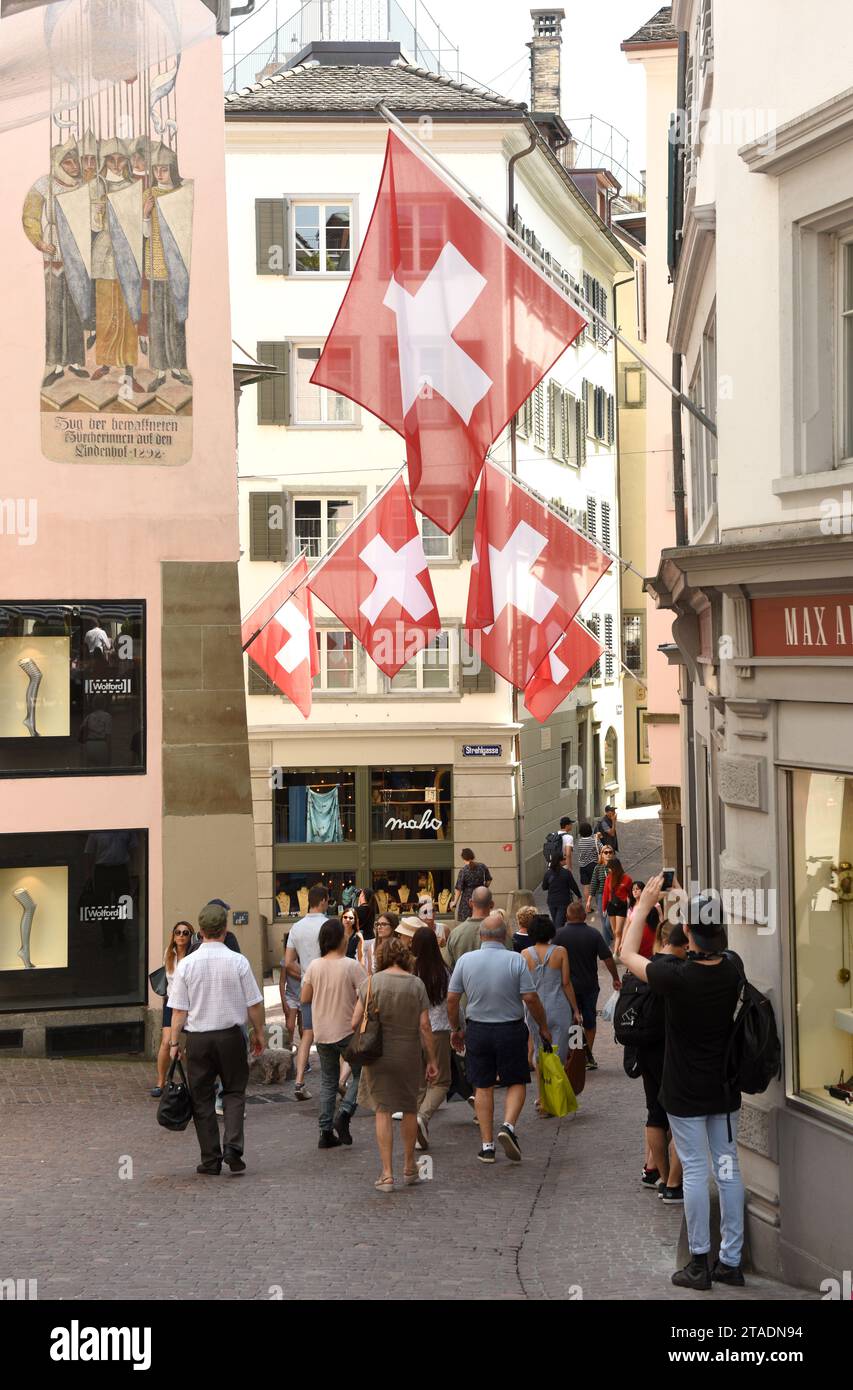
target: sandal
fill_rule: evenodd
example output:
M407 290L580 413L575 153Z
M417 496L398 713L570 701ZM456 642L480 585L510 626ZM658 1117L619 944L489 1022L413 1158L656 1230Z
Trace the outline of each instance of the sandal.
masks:
M411 1172L404 1170L404 1183L406 1186L410 1186L418 1184L420 1180L419 1174L417 1170Z
M393 1176L389 1178L381 1176L374 1185L377 1190L386 1193L391 1193L394 1189L394 1181Z

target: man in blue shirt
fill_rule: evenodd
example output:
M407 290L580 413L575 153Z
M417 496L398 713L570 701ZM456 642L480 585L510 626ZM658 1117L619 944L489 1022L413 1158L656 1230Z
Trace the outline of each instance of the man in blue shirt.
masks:
M459 957L449 983L447 1007L451 1030L451 1044L458 1053L465 1047L467 1077L475 1092L475 1108L483 1145L478 1158L485 1163L495 1162L494 1125L494 1088L499 1078L506 1088L504 1119L497 1138L507 1156L515 1161L521 1160L521 1149L514 1127L523 1107L530 1078L528 1059L528 1032L524 1019L525 1004L546 1042L552 1042L546 1016L528 967L521 956L506 949L506 927L501 915L491 914L480 925L480 949ZM460 1004L463 993L467 997L465 1027L460 1023Z

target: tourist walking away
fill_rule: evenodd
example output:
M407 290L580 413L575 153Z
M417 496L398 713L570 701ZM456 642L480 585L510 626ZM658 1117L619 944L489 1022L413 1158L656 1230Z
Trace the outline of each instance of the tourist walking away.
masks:
M636 1048L636 1062L645 1091L647 1114L644 1136L646 1151L641 1181L642 1187L655 1190L664 1202L674 1205L683 1203L682 1167L673 1141L668 1142L669 1120L659 1098L663 1072L665 1028L665 1009L663 996L653 993L649 985L637 980L635 989L648 991L650 998L643 1012L643 1040ZM686 956L688 941L683 925L665 920L658 922L651 959L658 961L683 960ZM627 987L635 978L629 972L623 980L623 998ZM644 929L645 938L652 915L660 916L653 907Z
M620 958L621 945L632 889L632 879L625 871L619 860L614 853L609 859L602 897L602 909L611 924L613 952L616 959Z
M302 1004L310 1006L314 1040L321 1068L319 1128L319 1148L328 1149L351 1144L350 1122L356 1110L360 1069L357 1065L351 1069L341 1105L335 1114L342 1060L352 1038L352 1017L358 998L358 988L367 978L364 968L346 956L346 938L342 921L329 917L320 927L319 938L320 957L310 963L302 978Z
M173 928L171 937L164 956L164 963L167 987L163 1007L161 1040L157 1061L157 1083L150 1093L152 1097L159 1098L162 1094L165 1087L169 1063L172 1011L169 1002L169 993L177 966L188 954L193 933L193 927L186 921L179 921Z
M466 920L454 928L450 935L446 950L451 969L463 954L480 949L480 925L494 910L493 898L489 887L482 886L475 889L471 898L471 914Z
M524 1021L525 1006L546 1042L552 1043L551 1031L533 979L522 955L507 949L505 922L495 913L480 923L480 950L467 952L457 961L451 977L447 1001L452 1047L460 1052L465 1048L467 1078L474 1088L476 1113L481 1135L480 1161L487 1163L495 1162L494 1119L494 1089L499 1080L505 1088L504 1117L497 1139L506 1155L515 1162L521 1159L521 1148L516 1129L530 1079L528 1060L528 1031ZM467 997L465 1025L461 1021L460 1006L463 994Z
M545 1012L552 1041L552 1048L559 1056L565 1067L571 1038L571 1026L581 1024L581 1018L571 980L569 958L565 948L554 941L555 931L551 918L546 914L537 914L529 930L530 946L522 952L522 957L531 973L539 999ZM533 1040L533 1056L535 1065L541 1041L536 1023L528 1011L526 1015L527 1025Z
M608 919L603 912L602 903L603 894L609 864L615 853L611 847L600 848L598 861L593 870L590 885L590 907L594 909L596 916L596 923L600 928L607 944L612 947L613 941L613 936Z
M401 1135L404 1153L403 1183L410 1187L419 1181L414 1154L418 1136L417 1119L418 1101L424 1078L429 1087L439 1078L435 1047L429 1020L430 1002L423 982L412 973L413 959L406 945L395 936L377 944L371 982L371 1010L377 1009L381 1023L381 1057L362 1066L358 1101L375 1112L376 1139L381 1161L381 1172L374 1186L383 1194L394 1191L392 1114L402 1112ZM360 1027L368 987L362 984L351 1022L353 1033Z
M541 886L547 895L548 908L555 930L563 925L569 904L573 899L581 900L581 893L573 874L565 865L559 855L555 855L544 875Z
M236 1174L243 1172L245 1094L249 1071L244 1032L248 1017L254 1030L252 1053L259 1056L264 1047L264 1001L245 956L228 950L223 941L228 913L221 907L207 904L198 916L202 945L178 964L170 994L172 1011L170 1058L177 1057L181 1030L186 1029L187 1077L193 1103L193 1117L201 1153L198 1174L219 1175L223 1162ZM214 1101L214 1084L218 1074L223 1084L224 1131L221 1145Z
M744 1231L744 1188L738 1165L737 1122L741 1099L739 1088L724 1086L725 1058L743 977L743 965L735 954L727 951L721 900L699 895L685 905L689 953L684 960L647 961L638 951L648 911L660 900L664 876L656 875L647 882L626 933L623 955L625 966L665 1000L665 1038L662 1080L659 1095L683 1169L684 1206L691 1260L671 1277L674 1285L700 1290L710 1290L713 1281L737 1287L745 1283L740 1266ZM718 1261L710 1268L710 1204L708 1180L708 1150L719 1195L721 1239Z
M609 804L605 808L603 817L599 820L596 826L596 834L602 846L609 846L617 855L619 849L617 827L617 809Z
M476 860L473 850L465 848L461 851L462 867L457 878L453 897L449 909L456 912L457 922L462 923L472 916L472 895L477 888L484 887L488 888L492 881L491 872L486 865Z
M531 924L539 914L535 906L531 905L523 905L516 911L516 928L512 940L513 949L517 952L522 952L530 943L529 933Z
M543 845L543 858L547 869L557 857L570 870L572 866L572 861L574 840L571 832L572 822L571 818L567 816L562 816L559 822L559 829L550 830L545 838Z
M602 961L610 974L614 989L620 989L620 979L612 954L600 931L586 922L582 903L573 902L568 909L566 924L555 934L554 941L565 949L568 956L570 975L584 1030L587 1070L599 1069L593 1051L596 1032L597 1006L599 991L598 962Z
M574 845L573 870L578 878L586 910L589 914L592 895L592 880L594 871L599 859L600 848L589 821L579 822Z
M437 1075L432 1083L423 1082L418 1099L417 1121L419 1149L429 1149L429 1125L432 1117L446 1098L451 1082L451 1064L450 1025L447 1010L447 998L450 974L441 954L436 934L429 926L421 926L412 937L413 974L423 982L429 1002L429 1021L433 1036Z
M290 999L298 1001L301 1021L300 1040L296 1056L295 1095L298 1101L311 1100L311 1094L306 1088L304 1078L308 1066L313 1038L311 1006L301 1004L301 980L311 963L320 956L319 935L323 923L327 920L328 890L324 884L315 884L308 891L308 913L294 924L287 938L283 965L286 976L293 982L290 988Z

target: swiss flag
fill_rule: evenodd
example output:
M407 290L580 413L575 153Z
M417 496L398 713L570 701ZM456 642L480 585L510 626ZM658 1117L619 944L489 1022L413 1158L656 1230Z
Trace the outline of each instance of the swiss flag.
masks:
M281 692L295 704L306 719L312 708L312 681L319 669L318 654L311 599L304 582L309 572L306 557L302 554L285 573L271 593L242 621L242 643L250 643L247 649L249 655Z
M401 478L396 481L367 507L329 558L316 564L309 581L310 590L351 630L380 669L391 678L424 647L441 626L422 541L408 492Z
M525 689L524 702L526 708L539 722L544 723L586 674L605 650L593 634L577 621L573 621L568 630L536 671Z
M398 136L389 132L381 184L367 233L345 296L311 380L357 401L406 438L410 492L415 506L448 534L458 523L472 493L488 449L542 377L586 324L545 276Z
M489 666L518 688L524 688L568 627L578 609L612 560L498 467L487 462L480 483L466 623L469 629L480 629L475 645Z

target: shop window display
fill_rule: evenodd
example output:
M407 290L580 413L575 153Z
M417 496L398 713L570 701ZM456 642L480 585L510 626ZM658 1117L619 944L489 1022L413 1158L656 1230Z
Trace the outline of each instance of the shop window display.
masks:
M353 769L316 769L291 772L276 768L274 799L275 843L341 843L355 838L355 773Z
M853 1122L853 777L822 772L794 771L790 776L791 835L794 902L794 962L796 999L797 1091L798 1095Z
M0 836L0 1011L145 1002L147 835L143 830L110 830Z
M444 840L451 839L452 774L450 768L373 769L371 776L371 836L373 840Z
M311 887L319 883L324 883L330 892L329 915L336 915L347 906L353 905L357 896L356 871L351 870L279 872L275 876L275 913L277 918L295 918L303 916L308 912L308 894Z
M427 898L432 900L436 916L447 915L452 895L452 871L448 869L418 870L375 869L372 876L372 885L381 911L391 911L406 915L417 915L418 903Z
M101 602L9 603L0 605L0 776L131 773L144 771L144 671L145 613L142 601L105 601Z

